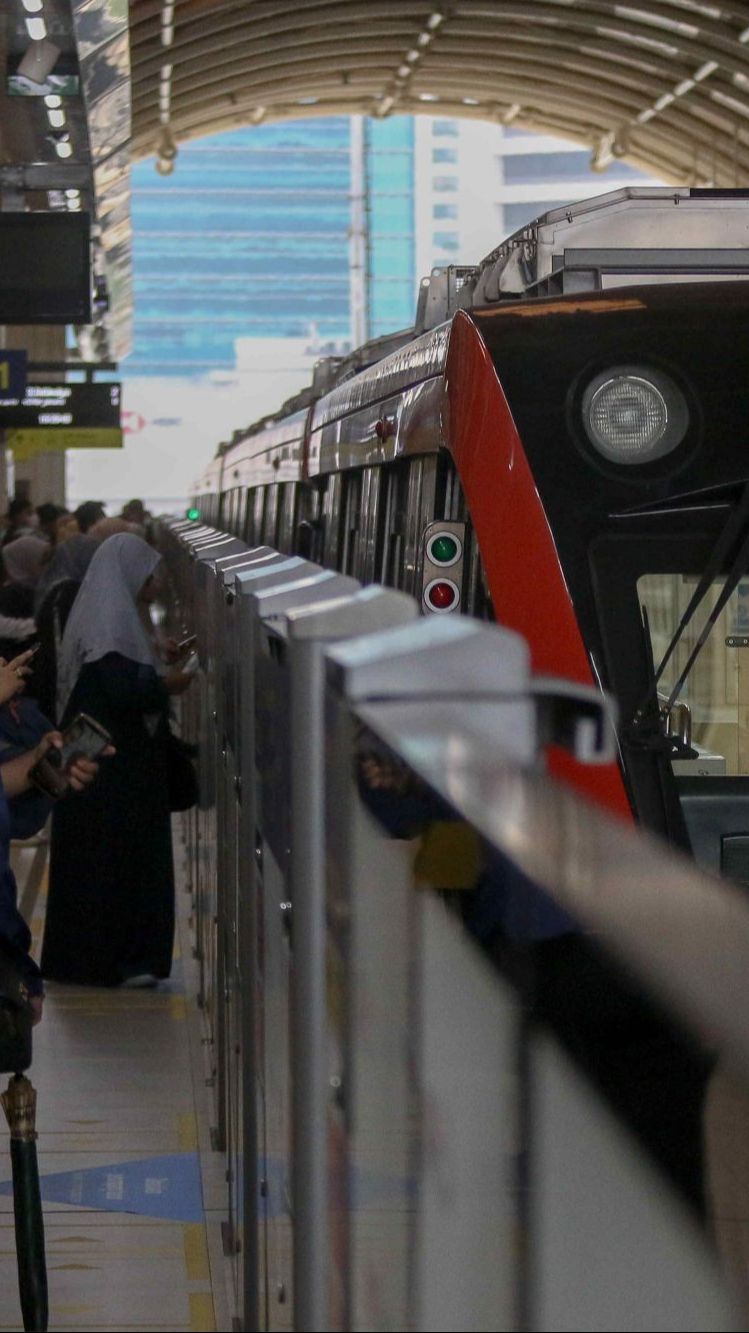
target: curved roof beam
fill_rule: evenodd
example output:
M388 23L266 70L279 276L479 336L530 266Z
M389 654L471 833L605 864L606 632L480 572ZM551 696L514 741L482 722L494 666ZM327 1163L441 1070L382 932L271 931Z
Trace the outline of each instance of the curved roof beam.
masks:
M594 145L606 136L616 142L618 153L677 181L694 177L733 183L749 179L749 4L731 0L442 0L248 0L176 0L172 44L161 46L162 0L131 0L135 156L151 153L165 121L158 88L166 65L170 82L169 125L178 140L258 121L322 114L418 112L508 119Z

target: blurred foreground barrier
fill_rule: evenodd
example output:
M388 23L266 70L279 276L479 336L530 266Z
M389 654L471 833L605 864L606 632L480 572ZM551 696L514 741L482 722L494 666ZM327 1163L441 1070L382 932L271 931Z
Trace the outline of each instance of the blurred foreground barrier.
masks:
M749 907L743 894L591 808L544 771L548 746L567 746L585 763L610 762L612 737L603 699L593 691L531 678L525 644L502 629L460 617L420 618L413 599L205 529L176 523L160 533L174 583L173 628L198 633L199 689L184 702L183 729L201 746L201 802L185 821L216 1119L215 1146L227 1155L226 1251L232 1257L238 1326L249 1329L728 1329L741 1326L749 1228L749 1099Z

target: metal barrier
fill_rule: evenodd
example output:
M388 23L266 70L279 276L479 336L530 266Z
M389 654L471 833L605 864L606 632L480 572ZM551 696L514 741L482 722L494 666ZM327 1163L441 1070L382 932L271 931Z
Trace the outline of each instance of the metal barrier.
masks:
M184 819L216 1108L216 1146L227 1152L227 1251L233 1258L238 1327L250 1329L727 1329L737 1327L733 1290L717 1262L714 1243L674 1182L684 1164L669 1116L683 1131L692 1105L663 1103L653 1124L627 1101L649 1099L669 1060L691 1072L671 1090L688 1089L698 1121L708 1055L737 1080L729 1117L740 1118L748 1069L749 908L743 895L590 808L544 773L541 738L567 744L591 762L608 760L612 741L603 703L594 692L530 678L526 647L514 634L460 617L420 619L414 600L233 539L194 524L162 527L162 547L174 581L174 624L199 634L198 690L184 699L183 730L200 744L202 803ZM635 993L642 1030L663 1035L648 1081L633 1049L608 1081L587 1060L566 1011L570 974L539 1008L540 981L557 976L559 939L580 949L571 989L606 1012ZM736 1146L711 1115L710 1190L721 1253L743 1254L749 1194L722 1204ZM474 880L495 912L492 957L477 948L454 904L480 902Z

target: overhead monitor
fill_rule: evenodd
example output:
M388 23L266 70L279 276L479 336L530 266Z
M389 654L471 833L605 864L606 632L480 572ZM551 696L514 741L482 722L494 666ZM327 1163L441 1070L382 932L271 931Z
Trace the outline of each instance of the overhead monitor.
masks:
M0 324L86 324L92 320L90 218L84 212L0 212Z
M91 428L120 428L121 384L112 382L93 383L27 384L25 392L17 398L0 402L0 429L45 427L50 429Z

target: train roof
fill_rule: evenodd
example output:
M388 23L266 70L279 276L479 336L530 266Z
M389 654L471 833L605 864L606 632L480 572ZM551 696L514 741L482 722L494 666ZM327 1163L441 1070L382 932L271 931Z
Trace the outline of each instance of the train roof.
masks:
M528 298L598 291L643 284L749 278L749 191L659 187L629 187L549 210L507 238L476 266L450 266L438 269L421 281L414 326L371 340L343 357L328 357L315 364L312 383L282 404L278 411L234 432L231 442L218 448L221 454L253 436L263 436L263 448L279 424L319 403L315 416L316 423L338 413L345 399L349 410L371 399L374 379L388 378L393 392L406 386L424 360L435 366L444 355L443 340L424 337L448 322L458 309L475 309ZM377 375L365 374L377 365Z

